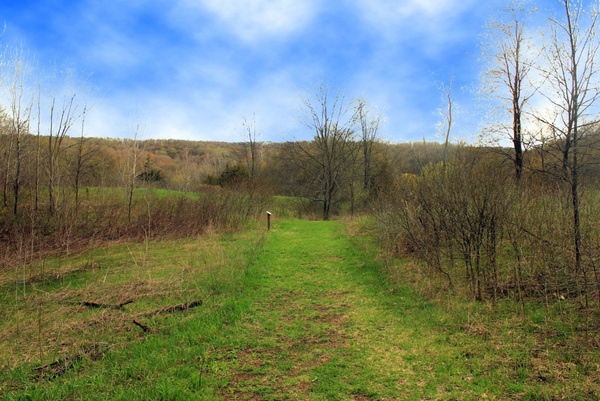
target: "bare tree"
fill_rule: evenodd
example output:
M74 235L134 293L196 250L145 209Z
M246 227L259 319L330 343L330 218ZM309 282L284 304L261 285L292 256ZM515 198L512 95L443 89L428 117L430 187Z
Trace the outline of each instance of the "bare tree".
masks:
M304 123L313 133L313 138L311 142L296 141L293 147L294 159L304 176L306 187L312 200L322 203L322 216L324 220L328 220L334 206L340 203L343 199L343 189L350 178L346 174L352 170L359 148L351 125L355 118L349 111L343 95L339 94L331 98L327 87L321 86L315 94L313 99L303 99Z
M580 194L579 190L580 156L580 141L585 130L582 128L597 121L597 112L594 107L600 95L597 65L600 45L597 35L599 11L596 7L588 13L581 2L574 2L567 0L561 0L564 13L562 19L551 19L550 24L551 39L546 52L547 67L543 70L548 82L549 90L543 95L554 106L556 119L540 118L556 136L554 143L561 147L563 177L570 185L574 239L575 267L576 272L580 272L582 267L582 238L580 216Z
M527 1L519 0L514 0L512 4L506 7L502 16L488 25L491 35L491 45L493 53L491 57L491 66L486 72L485 85L494 89L494 94L506 105L506 109L511 116L512 122L507 130L514 149L513 159L516 181L520 182L523 171L525 148L523 126L523 113L528 102L536 92L535 86L527 84L532 71L535 55L531 54L531 48L525 30L528 15L531 11L525 9Z
M255 114L250 122L244 116L243 125L248 141L243 143L243 157L246 161L247 169L251 178L255 178L260 161L261 142L257 142L256 123L256 119Z
M2 173L3 207L8 208L8 199L9 195L8 190L9 185L12 156L12 131L9 126L9 118L6 110L0 105L0 134L2 139L0 143L2 147ZM4 52L0 52L0 64L4 64L6 56ZM3 74L0 74L0 88L2 88L4 81Z
M138 139L140 124L138 123L135 127L133 139L128 140L129 147L127 157L126 174L127 196L127 210L128 222L131 222L134 192L136 187L137 171L137 167L139 162L139 158L141 154L140 143Z
M21 185L22 163L22 145L24 135L28 133L32 106L32 101L28 104L24 104L24 70L23 72L24 63L22 57L16 57L15 60L13 80L10 88L11 100L11 116L10 114L12 136L14 140L15 152L15 168L13 180L13 213L16 217L18 213L19 200Z
M361 135L360 139L362 151L363 173L363 189L369 193L370 193L373 185L372 177L373 151L374 146L378 139L378 133L381 120L381 116L379 115L371 116L372 112L368 108L366 100L362 99L358 99L355 108L355 116L358 120Z
M438 84L438 88L442 94L445 105L444 109L440 110L440 114L442 114L445 121L441 125L443 128L444 140L443 157L442 162L445 167L448 161L448 151L450 136L452 128L454 113L454 103L452 95L453 88L454 82L454 77L451 77L450 81L448 85L442 84L444 83Z
M14 130L12 129L9 116L3 110L2 120L0 128L3 137L2 141L3 149L3 182L3 204L4 208L8 208L9 202L9 187L11 179L13 162L14 140Z
M37 92L37 116L36 147L35 170L35 184L34 207L34 212L36 215L39 209L40 187L41 149L42 148L41 143L41 88L38 83Z
M75 212L79 211L80 199L80 191L83 180L85 176L93 166L92 160L98 152L99 148L97 144L85 136L85 123L87 114L89 110L88 106L84 106L81 123L81 133L77 142L75 145L75 158L71 165L73 180L73 187L75 195Z
M55 214L58 206L58 188L60 184L60 156L63 149L63 142L75 120L75 115L77 108L74 102L77 95L73 94L69 97L65 96L59 110L57 109L56 98L52 98L50 110L50 116L48 142L48 163L47 167L48 181L49 207L49 212L51 216Z

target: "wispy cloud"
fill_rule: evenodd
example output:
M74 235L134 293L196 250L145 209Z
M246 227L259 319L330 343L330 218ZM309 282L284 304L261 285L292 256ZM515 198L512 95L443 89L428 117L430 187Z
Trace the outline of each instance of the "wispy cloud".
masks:
M177 17L187 21L191 18L201 18L206 11L215 18L217 23L212 27L230 32L244 42L254 42L268 38L284 36L302 29L310 22L317 12L317 2L313 0L298 1L294 0L249 0L242 2L235 0L180 0L175 9Z
M147 135L154 138L178 138L200 140L237 141L245 140L242 130L242 118L256 115L257 128L263 135L262 140L282 140L294 125L298 110L299 98L295 80L288 72L262 76L259 81L232 87L202 85L190 86L178 86L170 91L161 90L153 91L148 89L134 92L125 91L100 100L91 117L89 132L96 131L96 135L107 136L113 130L114 134L122 137L132 135L125 130L137 119L145 126ZM121 131L115 132L114 127L122 127Z
M365 16L370 19L376 18L380 21L388 22L392 20L402 20L415 17L426 17L430 18L441 17L447 18L463 11L471 5L475 1L471 0L464 1L448 0L406 0L401 2L392 0L354 0L359 7L365 11Z
M407 0L403 1L385 0L352 0L360 11L364 19L372 25L375 29L396 35L400 34L406 37L438 34L443 29L449 26L456 18L470 9L479 2L472 0ZM454 26L454 30L460 30L460 27Z

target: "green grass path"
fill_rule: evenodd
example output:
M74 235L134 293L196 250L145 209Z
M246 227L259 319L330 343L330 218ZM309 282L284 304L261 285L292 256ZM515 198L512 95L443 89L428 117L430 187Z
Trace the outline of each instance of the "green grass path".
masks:
M287 221L276 225L268 235L264 250L254 266L255 279L251 303L234 330L229 331L231 348L218 348L207 355L210 360L223 362L222 375L217 375L223 385L218 394L226 399L263 399L267 400L302 399L321 400L422 399L428 396L467 399L470 391L452 387L457 381L472 382L472 373L452 371L452 361L442 361L436 366L436 342L440 343L440 337L432 333L430 325L439 325L432 308L412 295L388 292L376 267L379 262L366 251L358 248L344 233L341 224L332 222ZM463 373L465 377L455 377L448 382L449 388L439 387L443 377ZM437 379L431 376L440 373Z

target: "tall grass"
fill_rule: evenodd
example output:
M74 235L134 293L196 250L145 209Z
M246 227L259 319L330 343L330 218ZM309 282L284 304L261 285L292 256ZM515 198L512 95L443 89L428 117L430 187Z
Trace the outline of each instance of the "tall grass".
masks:
M253 193L211 187L207 187L199 194L141 188L136 190L131 213L131 219L128 219L127 199L123 190L114 188L89 188L82 191L79 204L75 205L67 190L62 194L60 206L51 216L43 203L35 211L32 204L22 208L19 216L14 216L7 210L0 211L0 270L9 266L29 263L46 255L58 252L66 254L110 241L143 241L166 237L183 237L216 230L232 231L239 228L258 215L264 208L266 197Z
M147 313L171 306L202 301L202 308L212 308L218 305L223 295L228 297L242 290L241 281L262 244L262 234L256 230L249 230L242 234L224 234L208 233L183 239L151 240L146 243L123 243L81 252L76 256L55 256L37 260L31 264L0 271L0 302L4 306L0 311L0 365L14 379L19 372L50 377L56 373L56 367L48 364L66 361L73 357L94 358L93 352L104 353L109 349L140 340L145 334L133 321L149 327L150 332L159 331L161 321L170 315ZM42 366L42 370L31 369Z

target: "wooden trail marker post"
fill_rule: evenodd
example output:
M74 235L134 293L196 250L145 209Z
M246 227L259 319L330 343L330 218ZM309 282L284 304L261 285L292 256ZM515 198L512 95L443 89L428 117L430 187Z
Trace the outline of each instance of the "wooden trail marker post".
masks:
M270 231L271 223L271 212L267 211L267 225L268 231Z

